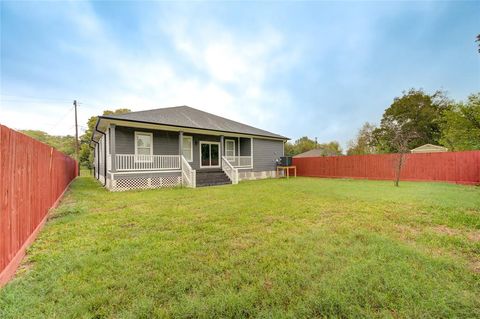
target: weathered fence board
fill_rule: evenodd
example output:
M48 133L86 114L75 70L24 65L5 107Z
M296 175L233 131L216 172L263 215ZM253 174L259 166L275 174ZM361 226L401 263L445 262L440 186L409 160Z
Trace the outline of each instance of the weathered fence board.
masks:
M480 151L468 151L464 152L425 153L415 154L405 154L405 163L401 172L401 180L420 181L441 181L464 184L480 184ZM293 164L297 166L297 175L302 176L324 177L339 178L354 178L367 179L390 180L395 178L395 164L398 158L398 154L380 154L374 155L335 156L327 157L299 157L293 159Z
M14 273L24 254L25 249L35 236L45 221L49 209L55 205L69 184L78 174L78 163L73 159L47 145L33 139L25 135L0 125L0 286L6 282Z

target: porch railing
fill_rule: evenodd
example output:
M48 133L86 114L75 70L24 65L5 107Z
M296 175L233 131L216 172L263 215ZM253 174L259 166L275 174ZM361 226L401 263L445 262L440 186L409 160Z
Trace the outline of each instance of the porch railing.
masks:
M238 169L232 166L233 165L229 162L225 156L222 156L222 169L232 182L232 184L238 184Z
M252 168L253 160L252 156L225 156L225 157L232 166L236 168Z
M117 171L137 171L154 170L179 170L181 167L181 162L180 155L146 155L124 154L115 154L115 166Z
M196 186L196 170L193 170L189 163L188 162L182 154L181 158L182 178L182 185L188 187L195 188Z

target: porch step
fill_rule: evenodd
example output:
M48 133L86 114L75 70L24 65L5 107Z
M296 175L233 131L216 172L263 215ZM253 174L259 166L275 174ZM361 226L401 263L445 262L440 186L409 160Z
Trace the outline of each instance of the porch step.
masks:
M218 171L198 172L197 170L196 177L196 186L199 187L211 186L220 185L231 184L231 182L227 175L222 171Z

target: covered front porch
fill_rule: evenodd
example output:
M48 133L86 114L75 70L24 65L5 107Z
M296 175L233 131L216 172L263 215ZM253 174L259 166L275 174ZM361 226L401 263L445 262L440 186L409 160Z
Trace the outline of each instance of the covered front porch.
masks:
M142 149L137 148L137 153L118 153L110 154L107 162L110 162L109 169L117 172L140 171L151 171L180 170L182 163L182 156L193 169L200 170L219 169L224 165L223 160L227 162L233 167L239 169L249 169L253 168L253 158L252 139L248 138L230 138L220 137L219 141L212 141L211 137L202 140L202 136L184 135L180 134L179 142L178 154L174 155L154 154L138 154ZM154 150L149 150L151 142L144 141L147 151L154 153Z
M247 170L253 168L253 139L248 137L199 134L188 133L114 126L110 126L110 141L106 140L110 147L110 151L106 158L108 175L112 181L131 176L150 179L150 176L172 176L179 174L177 182L189 187L196 187L197 172L224 172L232 184L238 183L238 170ZM110 184L116 186L116 182ZM205 175L201 175L203 180Z

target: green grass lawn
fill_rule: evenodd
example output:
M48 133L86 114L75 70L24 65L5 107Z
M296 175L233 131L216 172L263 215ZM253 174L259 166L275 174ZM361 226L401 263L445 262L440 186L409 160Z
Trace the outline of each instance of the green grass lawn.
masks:
M83 176L76 181L31 248L17 278L0 291L0 318L137 318L168 317L191 318L233 317L292 318L323 317L458 317L469 318L480 317L480 188L437 183L401 183L397 189L392 182L303 178L244 182L238 185L193 189L171 189L110 193L89 177Z

